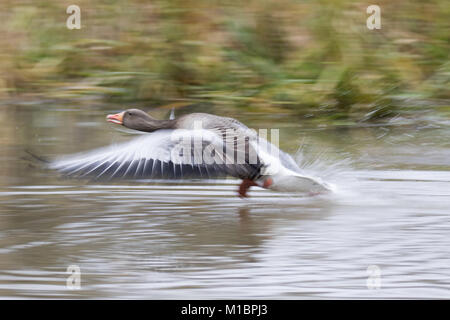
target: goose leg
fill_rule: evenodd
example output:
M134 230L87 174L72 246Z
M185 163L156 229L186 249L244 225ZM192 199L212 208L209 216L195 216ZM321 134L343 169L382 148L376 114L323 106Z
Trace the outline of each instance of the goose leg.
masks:
M238 192L240 197L243 198L247 197L247 192L250 188L252 186L257 186L257 184L252 180L248 179L244 179L240 185L239 188Z

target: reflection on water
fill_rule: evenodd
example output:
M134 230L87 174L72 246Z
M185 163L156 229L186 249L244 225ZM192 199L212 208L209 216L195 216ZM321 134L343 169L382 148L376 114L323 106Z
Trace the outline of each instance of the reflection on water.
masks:
M303 140L303 163L309 163L309 170L322 174L338 188L333 195L313 197L276 193L256 188L251 191L249 199L241 200L236 196L237 180L175 183L98 184L60 179L50 172L41 170L23 151L27 149L49 156L80 151L130 138L104 122L104 115L115 110L68 110L63 108L5 107L0 114L0 297L143 298L423 298L450 297L450 218L449 129L438 120L417 124L330 130L318 130L293 123L272 123L266 118L245 120L251 127L280 128L282 148L294 153ZM66 290L67 268L70 264L81 267L81 290ZM381 289L367 289L367 268L376 264L381 270Z

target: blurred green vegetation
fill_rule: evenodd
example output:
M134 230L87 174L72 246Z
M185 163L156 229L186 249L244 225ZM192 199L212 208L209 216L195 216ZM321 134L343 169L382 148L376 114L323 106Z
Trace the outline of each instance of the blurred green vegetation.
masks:
M224 108L223 113L240 111L284 113L313 118L329 118L341 121L366 121L396 114L399 109L407 108L417 99L450 99L449 83L450 77L449 49L450 31L450 3L445 0L420 1L416 0L378 1L381 11L382 30L368 30L366 24L368 3L363 1L337 0L304 1L296 0L252 0L244 2L235 0L220 1L216 0L103 0L97 1L3 0L0 5L0 98L26 97L33 99L69 99L82 97L130 105L161 105L179 102L209 102ZM74 3L81 8L81 30L66 29L66 7Z

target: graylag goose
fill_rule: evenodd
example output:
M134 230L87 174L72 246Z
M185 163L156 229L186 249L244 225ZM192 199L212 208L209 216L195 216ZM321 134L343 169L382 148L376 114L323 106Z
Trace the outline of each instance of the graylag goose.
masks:
M157 120L142 110L130 109L119 113L107 116L107 121L147 133L128 142L75 155L67 156L52 161L49 167L71 177L89 177L97 179L183 179L214 178L230 176L242 179L238 192L240 197L247 197L247 193L251 185L278 191L295 192L321 193L329 190L329 186L318 178L305 175L290 155L283 152L240 122L232 118L203 113L194 113L167 120Z

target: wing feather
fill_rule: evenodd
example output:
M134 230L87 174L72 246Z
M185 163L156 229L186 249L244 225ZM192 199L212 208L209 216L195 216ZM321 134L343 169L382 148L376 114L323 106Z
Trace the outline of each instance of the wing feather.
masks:
M237 152L245 152L248 143L240 144L232 143L233 153L226 152L227 140L213 130L199 129L201 130L159 130L155 132L137 137L131 141L74 155L67 156L57 159L49 164L50 168L56 170L69 177L91 177L97 179L175 179L198 178L214 178L228 176L243 178L251 178L259 174L262 164L245 162L239 164L235 164ZM208 160L203 157L210 151Z

